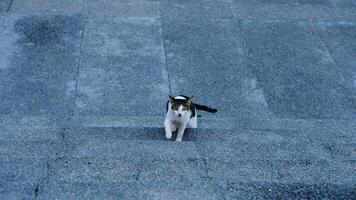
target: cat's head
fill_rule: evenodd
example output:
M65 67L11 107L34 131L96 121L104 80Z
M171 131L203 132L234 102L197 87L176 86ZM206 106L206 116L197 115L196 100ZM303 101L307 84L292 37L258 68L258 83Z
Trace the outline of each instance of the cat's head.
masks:
M169 100L171 104L171 107L174 112L174 114L178 117L182 117L189 111L192 104L192 97L188 97L178 96L177 97L169 96Z

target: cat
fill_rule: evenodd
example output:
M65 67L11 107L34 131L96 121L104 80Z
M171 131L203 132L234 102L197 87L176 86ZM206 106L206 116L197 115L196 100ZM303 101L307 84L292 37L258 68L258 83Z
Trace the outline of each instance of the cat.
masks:
M165 130L165 134L167 139L171 139L172 133L178 130L176 141L181 142L186 127L187 128L197 128L197 110L201 110L206 111L212 113L216 113L217 109L210 108L204 105L200 105L192 102L192 97L184 96L185 95L174 96L170 96L166 106L166 117L164 123Z

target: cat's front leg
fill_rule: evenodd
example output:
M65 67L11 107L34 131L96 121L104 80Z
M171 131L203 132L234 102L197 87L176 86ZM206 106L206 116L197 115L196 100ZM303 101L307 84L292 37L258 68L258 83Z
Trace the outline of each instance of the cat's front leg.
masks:
M179 128L178 126L178 131L176 141L178 142L182 141L182 138L186 127L187 123L183 123Z
M165 131L165 135L167 139L171 139L172 135L171 127L171 123L167 118L164 123Z

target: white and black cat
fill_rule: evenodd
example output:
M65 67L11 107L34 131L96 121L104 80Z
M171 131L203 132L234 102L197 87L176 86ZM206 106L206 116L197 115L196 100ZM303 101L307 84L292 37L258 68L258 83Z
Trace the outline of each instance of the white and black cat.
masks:
M197 128L197 110L201 110L213 113L217 112L217 109L210 108L206 106L197 104L192 102L192 97L184 96L185 95L180 95L175 97L169 96L169 100L166 107L166 117L164 123L166 138L171 140L172 132L178 131L176 141L181 141L184 133L185 128Z

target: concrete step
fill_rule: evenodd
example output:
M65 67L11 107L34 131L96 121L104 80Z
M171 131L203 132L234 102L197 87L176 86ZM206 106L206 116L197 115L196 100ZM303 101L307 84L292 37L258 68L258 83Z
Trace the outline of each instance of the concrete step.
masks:
M252 157L255 159L278 159L282 160L301 159L326 159L349 160L356 160L355 149L355 136L350 132L335 132L332 130L319 133L312 130L303 130L299 131L287 130L233 130L211 129L187 129L184 135L182 143L173 143L165 138L164 128L131 128L125 127L121 128L115 127L71 127L66 129L64 136L67 146L67 151L72 151L70 155L77 157L101 154L119 157L138 156L142 155L141 152L147 152L146 156L159 156L177 157L181 152L183 157L187 157L196 158L200 156L204 158L212 158L247 159ZM189 152L184 152L185 148ZM172 140L176 137L174 134Z
M232 199L238 199L242 197L242 199L331 199L341 199L339 200L348 199L355 199L356 195L354 190L355 186L346 185L330 184L318 184L298 183L286 184L266 182L243 182L237 183L232 182L222 186L222 190L224 194L224 198L229 200Z
M290 119L268 118L248 117L241 114L234 117L218 116L203 113L202 117L198 118L198 127L201 128L219 129L230 130L228 129L253 130L302 130L323 133L327 131L340 132L356 132L356 119L341 120L329 119ZM156 128L163 127L164 117L163 115L161 116L134 117L128 116L123 117L121 116L77 116L72 117L67 126L96 127L138 127L143 128L147 127Z
M153 199L157 198L174 199L234 199L238 193L247 198L282 198L288 196L303 198L307 195L317 198L332 197L336 194L341 197L349 197L354 194L350 188L355 185L355 146L347 131L337 133L346 137L335 137L331 140L314 141L316 137L307 136L314 131L276 130L207 129L201 128L187 130L182 142L166 141L163 128L101 127L86 127L76 126L63 128L39 127L35 129L28 127L7 127L2 133L3 138L14 137L0 142L0 152L2 173L0 184L5 185L0 196L8 197L17 193L26 198L36 196L40 199L94 198L119 196L125 199ZM333 130L325 131L328 137L335 136Z
M54 182L45 186L39 193L38 199L177 199L181 200L206 199L211 200L254 199L354 199L355 195L353 187L348 185L326 184L308 184L300 183L286 184L258 182L247 182L231 183L221 186L215 184L211 186L199 185L194 185L184 189L174 188L167 189L167 184L145 184L122 182L110 183L112 182L102 183L97 183L93 182L89 183L67 182Z
M352 188L355 187L353 172L355 168L355 164L336 163L323 160L301 160L293 161L271 160L243 160L245 161L202 159L180 159L120 158L85 157L81 158L62 158L51 163L49 179L40 186L39 197L43 199L54 198L65 199L70 196L74 198L97 198L119 196L125 199L154 199L158 198L179 199L235 199L237 194L241 194L244 198L285 198L290 196L294 199L304 199L310 195L314 198L335 199L335 194L349 198L354 195Z
M76 182L69 182L57 181L49 183L42 188L37 199L126 199L130 200L145 199L184 199L191 200L196 199L203 200L224 199L222 194L216 194L217 187L197 182L193 184L187 184L182 187L166 182L147 183L133 182L105 182L101 183L95 182L86 183Z
M4 139L0 144L0 157L24 158L37 157L47 157L59 155L65 153L74 157L97 156L97 155L119 157L131 157L150 156L153 158L159 157L182 158L216 158L223 157L233 159L243 159L253 157L256 159L270 158L281 159L325 159L348 160L352 161L356 160L355 147L355 137L352 132L344 131L335 132L332 130L324 130L319 133L312 130L302 130L298 131L288 130L242 130L204 129L200 128L196 129L187 129L184 135L183 142L179 143L173 142L175 134L172 140L166 140L163 128L94 127L82 127L52 128L48 127L38 128L10 127L3 127L0 133L0 138Z

